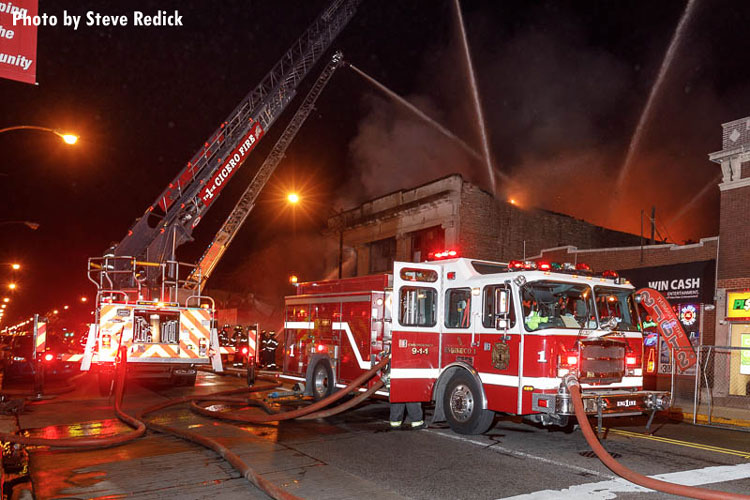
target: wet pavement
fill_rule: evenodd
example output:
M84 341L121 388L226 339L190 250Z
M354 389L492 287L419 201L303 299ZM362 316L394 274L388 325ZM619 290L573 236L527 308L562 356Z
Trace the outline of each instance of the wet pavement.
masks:
M483 436L460 436L443 425L420 431L386 431L387 403L375 402L335 417L314 421L293 421L263 425L235 425L198 416L184 406L164 410L150 417L159 422L213 438L231 449L267 479L303 498L501 498L527 495L519 498L581 498L670 498L665 494L631 490L593 457L580 432L555 432L523 423L517 418L498 419L494 427ZM30 473L36 498L209 498L214 499L267 498L212 451L170 436L149 432L146 436L128 444L103 450L73 451L43 448L30 449ZM681 474L701 478L705 487L738 492L750 492L750 433L702 428L663 420L656 423L656 438L643 435L643 419L620 419L606 437L604 445L631 469L649 474ZM95 376L78 378L75 392L29 405L20 417L20 426L31 435L47 437L105 436L127 431L127 427L114 417L110 399L99 397ZM136 414L140 409L178 396L243 387L243 379L200 372L196 388L176 388L140 383L128 383L124 406L127 413Z

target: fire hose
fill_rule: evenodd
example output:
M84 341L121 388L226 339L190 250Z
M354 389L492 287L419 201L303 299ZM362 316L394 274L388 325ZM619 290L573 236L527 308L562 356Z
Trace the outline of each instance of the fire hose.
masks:
M138 438L145 434L146 427L143 422L125 413L121 408L124 391L126 366L124 361L117 364L114 407L116 417L133 429L129 432L112 436L91 438L65 438L55 439L28 437L5 433L0 433L0 441L12 442L24 445L39 446L49 446L67 448L82 448L86 449L103 448L120 445Z
M356 378L341 390L308 406L287 412L267 415L248 415L234 414L218 411L208 409L198 404L199 401L212 401L211 396L193 398L191 404L191 408L196 412L202 415L222 420L245 423L265 423L293 419L308 415L312 418L321 418L316 415L309 415L320 410L344 397L350 392L359 388L359 386L377 374L379 370L386 366L389 361L390 357L385 357L376 365ZM331 415L330 410L326 410L320 414Z
M605 449L599 441L588 420L583 404L579 382L575 376L568 375L565 380L565 384L570 392L577 420L588 443L599 459L612 471L623 478L631 482L650 489L681 496L700 499L713 500L749 500L750 496L738 494L723 492L702 488L677 484L649 477L638 473L617 462Z
M367 398L384 385L382 379L375 382L369 389L339 406L325 410L318 411L343 397L377 374L377 372L388 363L387 357L370 370L359 376L343 389L309 406L288 412L250 417L210 411L196 404L199 401L221 401L247 403L247 399L227 397L232 394L266 391L278 385L268 385L217 392L209 395L189 396L166 401L144 409L138 416L142 419L147 415L171 406L189 402L203 414L212 418L249 423L264 423L295 418L306 419L321 418L337 414L355 406ZM145 421L148 428L158 432L166 433L195 443L215 451L254 485L274 498L282 500L297 500L297 497L262 477L236 454L223 445L214 440L195 433L150 421Z

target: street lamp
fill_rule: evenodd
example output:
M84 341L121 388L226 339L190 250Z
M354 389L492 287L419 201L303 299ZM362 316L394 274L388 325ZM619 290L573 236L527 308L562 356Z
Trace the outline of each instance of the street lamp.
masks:
M3 133L18 130L33 130L47 132L52 133L56 135L62 139L66 144L71 145L76 144L78 140L78 136L68 133L64 133L57 130L46 127L26 125L20 126L13 126L0 129L0 133Z
M11 290L15 290L17 287L16 283L11 282L10 284L9 282L8 288Z
M300 199L299 195L296 193L292 192L287 195L287 201L292 204L295 205L295 204L299 203Z

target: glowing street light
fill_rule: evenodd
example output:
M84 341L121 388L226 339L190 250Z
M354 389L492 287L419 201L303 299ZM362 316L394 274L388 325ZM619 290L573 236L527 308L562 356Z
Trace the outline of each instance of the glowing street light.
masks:
M11 290L15 290L17 287L16 283L9 283L8 288Z
M3 300L4 303L7 303L11 300L7 297L4 297Z
M69 308L68 304L67 306L66 304L63 308L64 310L68 310Z
M71 145L76 144L78 140L78 136L68 133L64 133L57 130L46 127L26 125L16 126L8 127L0 129L0 133L3 133L18 130L34 130L52 133L56 135L62 139L66 144Z
M87 297L83 296L80 299L80 301L83 303L87 302Z
M296 193L289 193L287 196L287 201L292 204L297 204L300 200L300 196Z
M10 265L11 266L13 270L19 270L21 268L20 264L14 263Z

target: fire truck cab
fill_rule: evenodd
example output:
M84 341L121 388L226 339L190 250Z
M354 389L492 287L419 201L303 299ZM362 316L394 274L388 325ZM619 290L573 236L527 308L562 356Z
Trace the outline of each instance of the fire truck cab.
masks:
M453 431L470 435L485 432L492 424L495 412L518 415L542 424L565 426L574 411L563 377L576 376L581 385L586 412L600 417L639 414L668 408L670 399L669 392L643 391L643 344L633 286L613 273L595 274L582 265L511 261L504 263L458 258L424 263L395 262L393 275L301 284L296 296L287 298L284 375L305 382L307 391L320 398L376 363L384 353L391 352L391 364L383 375L388 381L390 402L435 402L433 421L447 420Z

